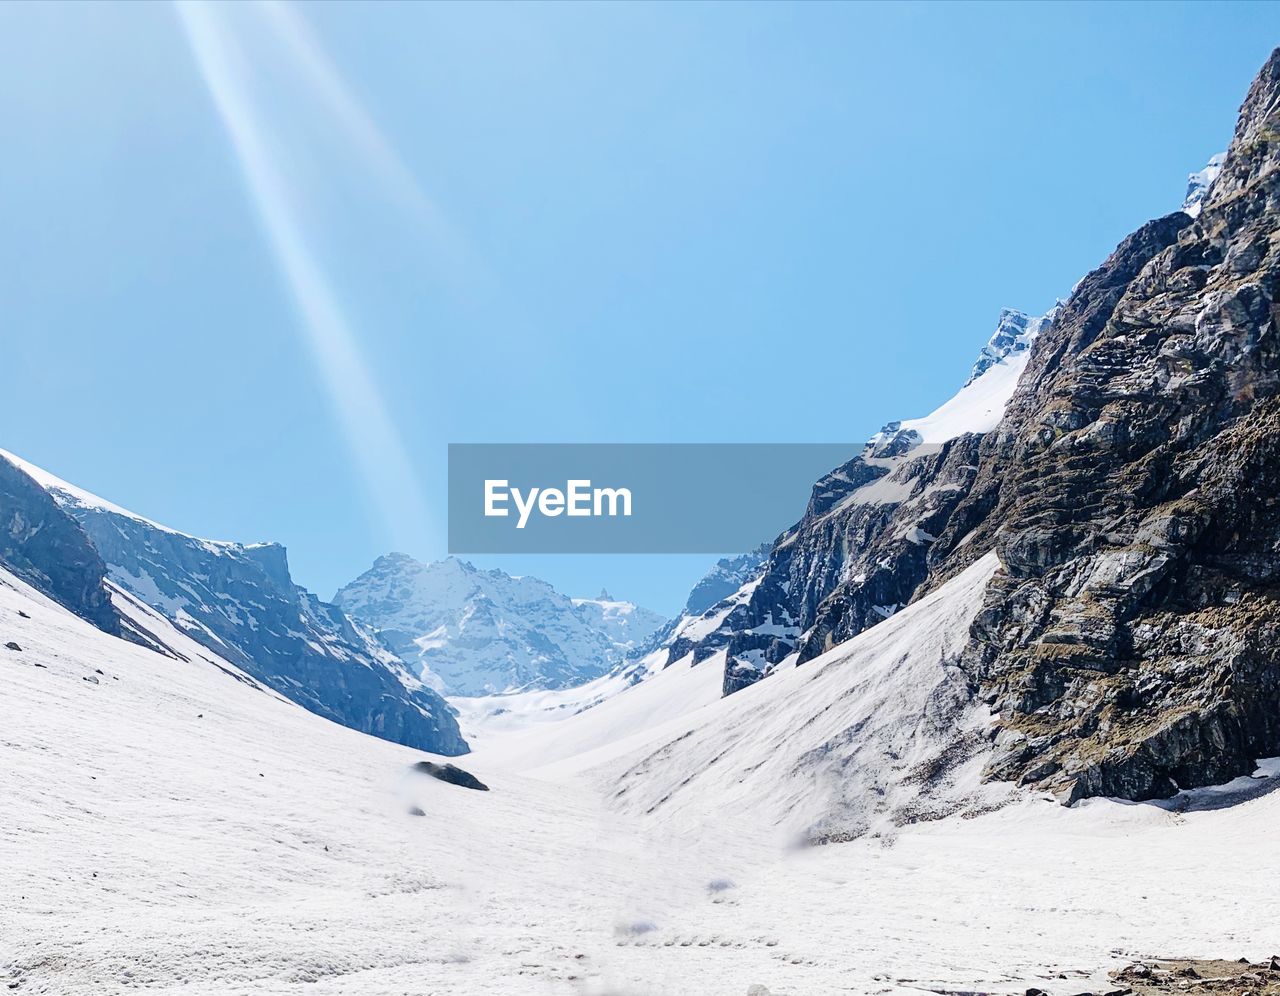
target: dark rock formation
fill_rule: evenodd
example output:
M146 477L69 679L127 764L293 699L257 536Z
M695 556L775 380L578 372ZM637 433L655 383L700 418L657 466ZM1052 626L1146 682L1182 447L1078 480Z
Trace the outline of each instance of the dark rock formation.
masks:
M989 774L1051 789L1067 801L1102 794L1145 800L1251 772L1256 758L1280 753L1280 418L1280 341L1274 319L1280 288L1280 55L1275 54L1252 86L1222 168L1194 220L1182 212L1144 225L1078 286L1055 325L1041 336L1000 429L983 439L977 480L930 552L935 585L992 547L1003 562L974 625L967 666L1005 725Z
M419 761L413 766L415 770L437 779L457 786L480 791L489 791L489 787L470 773L450 763L442 764L429 761Z
M1151 996L1155 994L1192 991L1198 993L1218 993L1233 996L1277 996L1280 992L1280 958L1274 956L1252 964L1247 958L1213 960L1181 959L1137 962L1110 973L1114 985L1121 987L1103 990L1107 996Z
M121 623L104 582L107 570L105 563L81 528L36 481L0 454L0 563L29 584L90 623L113 635L120 635Z

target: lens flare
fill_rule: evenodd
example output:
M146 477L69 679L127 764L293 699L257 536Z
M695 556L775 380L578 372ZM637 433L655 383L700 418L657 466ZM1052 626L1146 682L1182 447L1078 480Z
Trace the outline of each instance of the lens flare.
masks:
M301 316L300 326L363 481L390 537L399 547L420 547L432 523L408 452L349 323L314 252L307 243L299 209L271 151L267 128L248 87L249 69L233 34L228 30L215 6L198 0L180 0L175 5L190 47L230 140L263 229ZM318 67L308 73L324 90L347 127L357 132L373 160L395 177L399 189L417 190L411 176L348 92L312 40L298 42ZM279 27L297 19L285 7L275 7ZM414 198L428 207L419 193Z

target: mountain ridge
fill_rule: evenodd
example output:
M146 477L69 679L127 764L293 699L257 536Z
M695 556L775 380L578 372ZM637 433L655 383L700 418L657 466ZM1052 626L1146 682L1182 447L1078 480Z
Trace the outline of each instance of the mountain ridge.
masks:
M0 452L0 460L18 467L77 525L103 563L111 581L163 614L191 638L303 707L336 722L399 743L447 755L465 753L467 748L447 703L408 672L403 663L362 626L293 582L284 547L274 543L243 544L202 539L164 526L103 499L10 454Z
M1186 208L1142 225L1081 282L1017 357L1023 368L1009 384L996 418L940 440L939 418L890 423L858 458L818 482L804 519L775 544L764 574L718 627L689 652L727 649L724 690L727 695L788 664L802 664L922 598L994 550L1001 559L961 657L974 691L997 712L997 752L985 775L1052 791L1066 803L1099 794L1146 800L1248 774L1258 758L1280 753L1280 724L1266 707L1280 694L1280 667L1267 647L1280 626L1280 565L1270 553L1280 542L1269 492L1280 457L1280 379L1272 301L1280 300L1280 231L1280 54L1277 49L1249 89L1230 150L1202 175Z
M600 677L624 661L664 619L629 602L600 599L572 599L539 578L512 576L498 569L482 570L454 556L426 564L399 552L378 557L370 568L334 594L334 603L376 629L389 646L438 692L467 696L500 694L523 690L564 688Z

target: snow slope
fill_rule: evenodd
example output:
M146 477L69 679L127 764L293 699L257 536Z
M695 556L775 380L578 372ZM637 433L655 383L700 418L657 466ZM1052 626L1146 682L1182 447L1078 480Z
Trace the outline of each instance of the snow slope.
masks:
M638 842L581 795L495 772L483 774L493 791L474 793L409 772L420 753L337 726L242 680L245 676L151 613L146 624L190 659L173 659L108 637L0 571L0 635L23 649L0 650L5 686L0 711L0 976L25 992L71 994L183 989L204 994L254 992L538 993L579 990L566 979L595 977L597 988L625 980L610 963L616 924L662 915L672 902L703 901L692 850L655 850L663 869L637 873ZM689 876L688 888L667 883L667 869Z
M990 716L969 694L966 677L952 662L967 636L967 629L997 562L991 554L939 592L804 665L779 671L769 682L755 684L726 699L718 709L696 714L646 745L641 757L627 756L605 768L599 785L626 811L687 827L711 818L747 822L776 833L780 842L844 839L939 815L986 810L1009 800L1010 788L982 784L981 769L990 747Z
M774 994L1020 992L1034 984L1057 996L1086 990L1088 978L1131 955L1162 953L1263 957L1273 947L1280 910L1264 858L1280 809L1271 778L1247 785L1254 797L1229 808L1090 805L1070 811L1032 798L983 817L902 826L893 833L820 848L780 849L769 832L785 798L803 798L804 771L779 780L783 801L763 797L732 773L706 781L707 807L692 804L688 786L650 815L617 798L606 805L596 787L629 770L631 787L686 771L721 734L726 746L746 733L750 691L659 722L656 733L609 744L570 725L598 723L591 710L546 730L555 739L579 735L592 754L554 766L490 745L462 761L492 788L476 793L409 773L416 752L336 725L256 687L152 612L141 621L189 659L164 656L107 636L0 572L0 639L23 647L0 652L0 976L18 992L68 995L148 992L308 994L735 994L759 985ZM896 666L907 636L885 637L901 620L954 624L981 578L970 575L859 638L849 658L807 665L778 679L859 686L853 671L872 665L886 678L920 678L920 660ZM683 676L673 668L610 699L613 708L640 715L663 676L681 689L698 667ZM807 735L760 716L763 739L792 759ZM790 718L825 722L800 684ZM686 723L695 749L681 754L671 733ZM529 762L542 764L540 778L519 773ZM831 707L859 709L855 695Z
M976 361L969 378L957 393L925 417L892 422L870 439L868 444L874 451L899 434L919 436L912 437L917 444L940 444L966 433L985 433L991 431L999 422L1030 356L1031 347L1041 331L1051 323L1061 307L1060 302L1042 316L1034 317L1013 309L1003 309L996 330Z
M918 432L924 444L941 443L967 432L986 433L996 426L1003 415L1004 409L1026 365L1029 352L1024 350L991 367L975 380L970 382L945 403L923 418L904 420L901 428Z
M722 652L694 665L692 654L664 667L665 652L657 650L628 670L616 672L574 689L477 698L453 698L448 701L460 712L460 724L472 744L485 752L484 759L526 772L568 758L588 757L592 751L636 737L641 744L661 732L666 723L707 707L720 699L724 659Z

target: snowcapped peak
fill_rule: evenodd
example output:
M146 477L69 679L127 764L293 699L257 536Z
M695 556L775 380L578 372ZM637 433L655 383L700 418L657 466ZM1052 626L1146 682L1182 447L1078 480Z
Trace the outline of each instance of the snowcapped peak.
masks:
M528 576L512 576L499 569L485 570L453 557L425 564L403 555L386 555L335 595L335 602L354 617L379 630L389 645L433 687L451 694L491 694L523 689L563 688L598 677L622 661L631 650L663 622L662 618L628 602L614 601L605 591L598 600L570 599L543 580Z
M997 424L1026 364L1032 343L1055 319L1064 303L1060 300L1042 316L1034 317L1015 309L1006 308L1001 311L996 330L978 357L968 379L957 394L930 414L922 418L889 422L867 441L867 454L874 458L889 458L903 455L921 444L939 444L963 434L988 432Z
M602 587L599 595L597 596L596 601L603 602L610 602L615 601L608 591L606 587Z
M391 552L377 557L366 575L377 577L397 577L406 578L423 576L433 579L441 585L459 581L466 583L487 573L502 578L511 578L500 570L484 572L467 561L451 556L428 562L423 562L404 552Z
M413 562L413 558L409 555L402 552L393 552L395 551L377 557L374 563L374 568L391 568L406 564Z
M1205 168L1188 176L1188 185L1185 199L1182 206L1183 211L1194 218L1199 216L1204 200L1210 187L1221 172L1225 159L1225 153L1218 153L1210 158Z
M964 386L970 385L994 365L1006 361L1011 355L1028 350L1041 330L1053 321L1063 304L1060 300L1044 315L1036 317L1015 309L1007 308L1001 310L996 330L979 355Z

